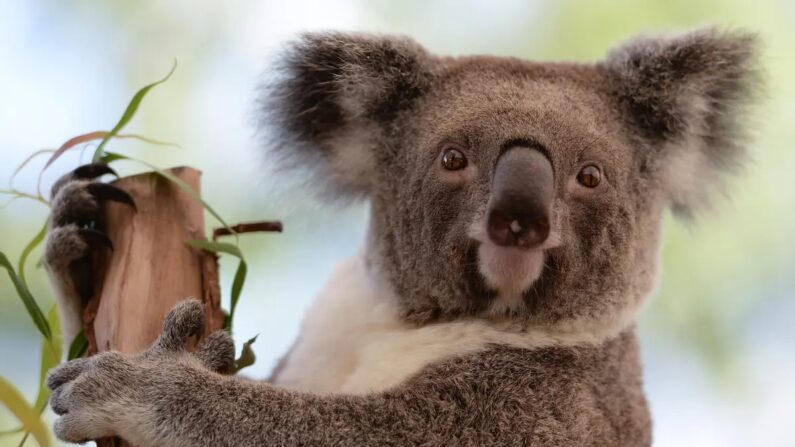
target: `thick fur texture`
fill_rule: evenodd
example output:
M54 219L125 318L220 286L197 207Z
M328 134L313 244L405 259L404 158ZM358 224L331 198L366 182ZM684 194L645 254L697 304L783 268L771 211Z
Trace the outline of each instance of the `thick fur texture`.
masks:
M166 320L163 337L148 351L132 358L111 352L65 364L49 376L48 385L54 389L50 404L60 417L54 428L60 439L75 442L116 434L138 445L175 447L206 446L317 445L377 446L386 445L525 445L564 446L649 445L649 418L641 388L637 347L632 329L598 347L555 347L532 350L495 345L481 352L434 363L390 390L359 395L320 395L286 390L261 382L254 382L215 373L197 357L177 348L176 340L184 343L201 325L176 323L201 316L201 306L196 300L181 304Z
M746 33L730 33L713 30L705 30L682 36L674 36L667 39L643 38L612 51L603 65L613 79L614 93L624 110L624 115L650 146L650 155L644 162L643 171L656 171L675 211L686 216L691 215L695 208L709 204L710 194L721 185L721 176L740 167L746 156L748 108L758 90L760 74L757 68L758 45L754 35Z
M615 338L631 324L631 320L618 318L600 331L558 332L526 326L505 318L469 318L418 326L402 320L398 307L399 300L391 287L365 266L361 255L339 265L323 291L306 313L299 338L281 367L271 380L275 385L300 391L324 394L334 393L357 394L385 391L402 383L426 367L455 357L488 351L495 345L529 350L557 346L598 346L605 340Z
M166 321L163 336L150 351L134 357L111 353L65 364L51 373L52 407L60 415L55 428L60 439L75 441L116 434L140 445L172 446L327 445L436 445L641 446L651 444L650 420L643 395L634 324L636 313L655 285L662 213L668 208L691 215L744 157L744 114L755 86L755 41L749 34L708 29L677 36L638 39L618 48L597 64L543 63L485 56L450 58L431 55L408 38L331 33L307 35L286 48L278 76L268 81L262 101L264 124L272 128L270 144L287 164L315 169L311 177L325 194L371 200L371 220L363 255L340 268L307 315L301 335L268 384L220 375L229 366L231 340L223 333L215 335L194 355L179 347L201 318L194 301L180 305ZM76 298L62 301L79 310L87 246L103 239L85 229L86 214L95 216L101 197L121 197L97 187L86 175L72 175L60 183L45 260L58 288ZM553 175L537 188L544 200L531 194L514 208L542 203L548 218L549 238L532 247L505 246L486 232L490 204L505 200L494 186L514 169L495 169L504 153L531 150L533 160L548 160ZM467 161L452 170L442 161L451 147ZM599 173L599 182L584 184L578 177L584 166Z

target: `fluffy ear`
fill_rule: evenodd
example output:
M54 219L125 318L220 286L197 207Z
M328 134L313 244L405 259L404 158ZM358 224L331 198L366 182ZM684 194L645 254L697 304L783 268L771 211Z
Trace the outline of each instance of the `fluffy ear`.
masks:
M282 54L273 80L265 86L261 108L264 125L272 146L292 166L309 166L316 170L315 178L321 182L321 190L345 197L366 195L372 183L380 137L399 113L406 110L428 89L430 56L417 44L408 38L332 33L310 33L291 43Z
M645 142L642 169L660 182L676 214L690 215L697 206L707 203L711 192L719 188L723 177L740 166L744 158L748 123L746 113L754 98L758 80L756 60L757 42L754 35L742 32L727 32L714 29L704 29L678 36L636 39L612 51L604 64L609 74L614 92L631 128Z

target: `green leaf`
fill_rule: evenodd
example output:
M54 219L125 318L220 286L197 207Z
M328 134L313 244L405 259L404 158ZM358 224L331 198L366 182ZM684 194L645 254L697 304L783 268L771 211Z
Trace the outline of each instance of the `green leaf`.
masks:
M57 307L54 303L48 312L47 319L52 329L53 335L52 341L42 340L39 382L39 387L37 396L34 406L39 412L43 412L47 405L50 394L50 390L46 386L45 382L48 371L60 363L61 357L61 333Z
M222 309L222 313L224 318L223 321L223 328L228 331L231 331L232 323L231 315L229 313L226 309Z
M241 260L238 265L232 285L230 311L228 316L224 321L224 328L231 331L232 325L237 304L241 295L247 274L247 265L239 247L233 244L221 242L214 242L199 240L188 240L187 243L194 247L216 253L226 253L237 257Z
M229 327L226 329L231 331L236 307L240 296L241 295L247 272L247 265L245 261L241 259L238 266L233 282L231 294L230 314L229 323Z
M236 359L235 364L235 372L238 372L243 369L254 364L256 360L256 355L251 347L256 340L259 334L245 342L242 348L240 356Z
M144 161L121 154L110 152L106 152L100 160L101 161L104 157L113 161L123 160L135 162L145 166L165 178L171 181L192 198L202 204L203 207L223 226L229 228L229 226L223 218L205 201L193 190L193 188L181 179L166 171Z
M47 321L38 305L25 284L16 274L10 262L4 253L0 252L0 266L6 268L18 294L32 319L42 335L48 340L52 341L52 334L51 329Z
M67 360L72 360L83 356L88 348L88 341L83 331L80 331L71 342L68 354Z
M25 247L22 252L17 267L20 278L27 288L28 285L24 271L27 259L32 251L34 249L43 241L47 233L49 221L48 217L45 221L41 229Z
M124 112L121 118L109 133L105 136L96 149L92 159L95 163L100 161L103 155L103 150L108 141L116 135L133 117L146 94L154 87L167 81L175 71L177 64L176 59L171 69L165 77L140 89L133 97Z
M236 245L230 243L218 242L214 242L192 239L187 241L187 244L200 249L216 253L226 253L234 256L243 259L242 253Z
M106 164L110 164L118 160L124 160L127 158L126 157L119 154L109 152L105 152L100 160L100 162Z
M50 447L50 442L47 429L39 413L32 407L28 403L17 389L9 382L0 375L0 400L21 423L26 431L32 434L41 447Z

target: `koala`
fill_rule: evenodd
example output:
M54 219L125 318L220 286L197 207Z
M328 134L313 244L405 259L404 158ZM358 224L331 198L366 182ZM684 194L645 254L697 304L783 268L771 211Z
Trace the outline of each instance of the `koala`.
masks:
M306 314L299 337L266 382L222 374L235 353L230 336L222 332L209 337L193 352L185 351L185 340L201 328L202 310L197 300L180 303L167 317L159 340L146 352L133 356L109 352L63 364L48 374L57 437L75 443L113 435L142 446L405 445L649 446L652 424L644 394L635 319L657 280L662 215L669 209L686 219L709 206L725 178L741 168L747 145L747 116L758 86L757 41L753 34L709 28L683 34L637 38L610 51L604 60L594 63L544 63L488 56L448 57L432 55L410 38L340 33L307 33L284 49L276 74L267 81L260 107L269 147L283 165L301 168L325 197L370 201L370 223L360 254L340 264ZM80 310L90 274L89 248L110 243L97 226L90 227L106 199L133 204L123 191L91 180L109 169L89 164L56 183L45 261L65 310Z

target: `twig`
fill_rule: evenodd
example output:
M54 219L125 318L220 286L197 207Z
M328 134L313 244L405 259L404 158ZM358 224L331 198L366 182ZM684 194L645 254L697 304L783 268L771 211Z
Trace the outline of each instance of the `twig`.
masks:
M230 227L224 227L215 229L213 233L213 240L217 240L218 237L251 232L283 232L283 224L279 221L262 221L260 222L241 223Z

